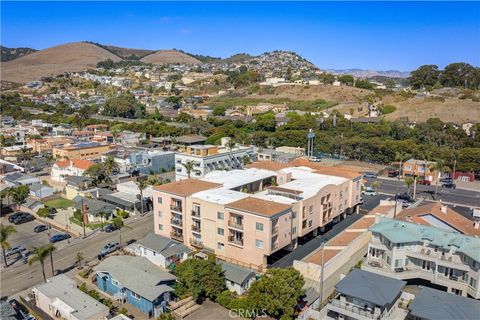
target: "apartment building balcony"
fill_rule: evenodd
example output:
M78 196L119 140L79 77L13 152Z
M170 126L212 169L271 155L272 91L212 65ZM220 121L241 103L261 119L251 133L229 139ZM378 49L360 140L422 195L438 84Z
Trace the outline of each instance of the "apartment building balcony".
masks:
M194 238L190 238L190 244L194 247L201 249L203 249L204 246L202 241L201 240L201 239Z
M192 210L191 213L192 217L195 218L200 219L201 215L200 217L200 210Z
M172 225L180 227L183 227L182 220L177 218L172 218L170 221Z
M193 224L191 227L193 232L199 233L201 232L201 228L200 224Z
M406 250L406 254L407 256L423 260L432 261L437 265L441 265L447 267L464 271L469 271L470 267L462 262L459 256L455 255L447 254L440 252L435 252L434 249L430 249L422 248L421 250L417 251L410 250Z
M234 236L229 236L228 239L229 243L234 245L241 246L243 247L244 243L243 238L238 238Z
M385 312L381 313L380 309L376 308L372 309L359 306L349 302L339 300L337 295L337 298L329 300L327 307L330 310L339 314L345 315L347 317L360 320L383 319L385 315Z
M183 233L178 232L174 231L171 231L170 234L170 238L176 240L181 241L179 242L183 242Z
M184 212L181 210L183 209L182 206L181 202L174 202L170 205L170 209L173 211L175 211L180 213Z
M275 234L277 234L279 230L279 228L277 224L276 226L272 226L272 230L270 231L272 231L272 235Z
M229 220L228 222L228 226L231 228L237 229L239 230L243 230L243 223L238 221L239 220Z

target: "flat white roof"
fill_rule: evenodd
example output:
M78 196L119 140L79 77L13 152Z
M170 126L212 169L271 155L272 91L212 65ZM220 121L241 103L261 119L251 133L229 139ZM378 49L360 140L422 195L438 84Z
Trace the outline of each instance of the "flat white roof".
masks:
M203 191L196 193L191 196L193 198L223 205L227 204L246 198L250 196L249 194L227 189L221 188L213 189Z
M298 201L284 196L268 194L268 190L264 190L266 191L259 192L252 195L252 197L261 199L289 205L297 202Z
M238 170L222 171L218 170L207 173L201 180L215 183L222 184L224 188L231 189L257 181L271 177L276 176L275 172L263 169L249 168L250 169Z

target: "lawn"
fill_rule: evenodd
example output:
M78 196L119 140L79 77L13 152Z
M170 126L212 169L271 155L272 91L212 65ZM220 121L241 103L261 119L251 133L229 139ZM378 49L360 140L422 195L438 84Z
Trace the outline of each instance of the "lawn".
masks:
M71 207L73 206L73 201L68 199L62 198L59 198L50 200L44 202L44 205L50 207L57 209L59 209Z

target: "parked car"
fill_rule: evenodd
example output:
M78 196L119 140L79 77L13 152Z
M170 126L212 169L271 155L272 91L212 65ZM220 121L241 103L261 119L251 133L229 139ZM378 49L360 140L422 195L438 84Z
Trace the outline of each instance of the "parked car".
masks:
M399 200L400 204L401 202L402 208L405 208L411 206L413 203L409 201L405 200Z
M16 246L5 252L5 254L7 257L15 254L22 253L24 251L26 251L26 248L22 246Z
M442 183L442 188L447 188L456 189L456 184L452 183L444 183L443 185Z
M15 217L12 221L12 223L16 225L25 223L31 221L32 221L36 218L34 216L28 213L24 213L20 215Z
M377 195L377 193L373 188L369 187L366 187L368 188L364 188L366 189L362 191L362 195L369 195L373 196Z
M441 181L439 182L446 183L453 183L453 179L451 178L443 178L439 180Z
M8 217L8 221L11 223L13 223L14 220L19 217L25 214L25 212L18 212L16 213L15 213L11 215Z
M57 233L50 238L50 242L53 243L54 243L68 239L71 237L69 234L63 233Z
M399 174L398 170L389 170L387 173L388 177L397 177Z
M105 228L105 230L107 233L112 232L118 229L112 224L108 224Z
M29 314L28 310L24 305L20 303L15 299L12 299L8 301L9 303L17 313L21 313L24 317L25 316Z
M309 161L312 162L321 162L321 159L317 157L312 156L312 157L309 158Z
M34 232L37 233L38 233L48 230L48 226L43 224L41 224L34 227Z
M429 186L431 185L431 181L427 180L419 180L417 183L417 184Z
M365 172L363 175L364 178L372 178L376 179L377 178L377 174L374 172Z
M412 196L406 193L401 193L403 194L398 194L397 196L397 200L403 200L414 203L414 200Z
M99 258L103 258L106 255L119 249L119 243L117 242L110 242L101 249L100 250L98 256Z

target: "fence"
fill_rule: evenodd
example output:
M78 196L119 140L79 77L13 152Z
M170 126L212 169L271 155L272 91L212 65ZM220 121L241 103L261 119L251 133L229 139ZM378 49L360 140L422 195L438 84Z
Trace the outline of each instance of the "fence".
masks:
M22 296L20 296L20 301L27 306L28 309L40 320L54 320L53 318L44 311L36 306L35 302L32 298L32 300L27 300Z
M245 263L235 259L226 257L220 255L216 255L216 258L220 260L234 264L242 267L247 268L254 271L262 273L264 272L264 268L262 265L258 265L249 263Z

